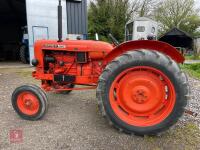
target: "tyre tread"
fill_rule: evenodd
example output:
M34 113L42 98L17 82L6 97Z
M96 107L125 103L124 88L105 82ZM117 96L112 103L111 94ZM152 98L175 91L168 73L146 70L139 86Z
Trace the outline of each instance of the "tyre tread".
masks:
M119 131L131 134L137 134L144 135L143 133L139 133L130 131L124 128L123 128L117 124L113 123L111 119L106 112L104 107L103 100L103 96L105 95L106 91L105 85L109 78L109 75L114 71L112 70L123 65L124 64L123 60L126 60L126 63L132 61L139 61L142 59L140 58L147 60L151 59L151 61L164 64L164 66L168 68L172 71L173 71L179 84L181 84L182 88L184 92L184 96L187 97L189 96L189 88L188 79L186 75L186 74L181 71L180 72L180 68L176 63L176 62L169 57L157 51L143 50L137 50L135 51L130 51L118 57L106 66L106 67L99 79L99 81L97 89L97 94L96 94L98 101L98 106L101 113L103 117L104 117L108 120L109 124L109 125L113 126L119 130ZM178 119L182 116L184 112L184 108L185 108L187 104L187 100L181 100L183 101L179 102L181 106L178 108L180 108L176 116L171 123L170 123L166 126L162 128L152 132L146 133L145 134L151 135L155 135L168 129L174 124L176 123Z

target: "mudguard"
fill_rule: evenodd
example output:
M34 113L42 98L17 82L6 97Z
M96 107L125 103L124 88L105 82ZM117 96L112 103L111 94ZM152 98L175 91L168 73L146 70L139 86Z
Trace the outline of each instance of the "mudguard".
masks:
M104 58L105 62L109 63L111 61L115 58L128 51L138 50L140 49L155 50L163 53L167 55L177 62L178 63L182 63L186 60L185 59L181 53L174 47L166 43L158 41L140 40L138 41L131 41L123 43L116 47Z

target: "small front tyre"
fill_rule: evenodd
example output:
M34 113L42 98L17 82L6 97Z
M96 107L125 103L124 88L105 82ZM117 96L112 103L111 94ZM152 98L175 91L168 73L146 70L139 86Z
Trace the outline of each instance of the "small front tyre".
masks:
M33 121L41 119L45 114L47 110L48 106L48 102L47 97L43 90L37 86L33 85L24 85L15 89L15 90L12 95L11 102L12 100L12 105L14 109L20 117L26 120L31 120Z

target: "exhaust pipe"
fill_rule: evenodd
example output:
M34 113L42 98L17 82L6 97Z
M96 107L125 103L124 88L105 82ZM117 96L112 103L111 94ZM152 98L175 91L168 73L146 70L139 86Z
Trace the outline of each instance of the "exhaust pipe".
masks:
M59 0L58 11L58 42L62 42L62 9L61 0Z

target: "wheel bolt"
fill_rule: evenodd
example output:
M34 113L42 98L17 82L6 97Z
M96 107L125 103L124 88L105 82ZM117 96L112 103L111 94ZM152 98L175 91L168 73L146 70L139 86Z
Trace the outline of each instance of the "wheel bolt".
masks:
M32 104L31 101L32 100L26 100L26 103L25 101L26 106L30 106Z

